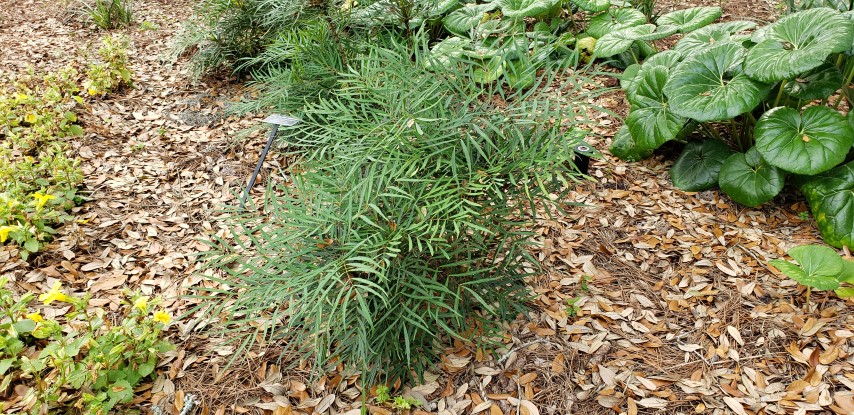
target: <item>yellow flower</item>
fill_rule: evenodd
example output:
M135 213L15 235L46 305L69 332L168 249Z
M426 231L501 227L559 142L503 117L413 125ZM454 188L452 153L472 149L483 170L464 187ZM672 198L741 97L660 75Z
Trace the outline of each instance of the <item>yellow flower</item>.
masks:
M147 310L148 302L148 297L146 296L141 296L134 301L133 308L136 308L144 312Z
M99 91L95 88L90 87L90 88L87 89L87 93L91 96L98 95L99 93Z
M42 321L43 319L41 315L37 312L34 313L26 314L25 317L37 323Z
M67 302L71 302L71 298L60 291L61 287L61 282L56 281L49 292L39 295L38 299L47 305L54 301Z
M44 194L37 192L32 195L35 198L36 208L37 211L41 211L41 210L48 201L57 197L49 194Z
M168 324L171 320L171 318L169 314L164 311L161 310L154 313L153 318L154 321L163 323L164 324Z
M19 230L19 226L0 226L0 243L2 243L6 241L10 232Z

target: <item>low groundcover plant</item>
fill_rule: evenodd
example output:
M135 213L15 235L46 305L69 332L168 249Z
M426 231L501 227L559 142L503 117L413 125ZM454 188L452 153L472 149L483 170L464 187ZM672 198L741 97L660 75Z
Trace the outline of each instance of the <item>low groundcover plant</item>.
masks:
M806 197L825 242L836 247L854 247L854 112L840 112L842 102L853 103L850 85L854 76L854 14L820 6L790 14L771 24L758 28L754 22L733 21L711 25L688 34L677 43L673 50L662 52L626 69L620 82L632 107L625 126L616 135L611 151L618 157L629 160L642 159L670 140L685 141L696 130L706 139L689 142L671 170L673 184L686 191L702 191L718 186L737 203L754 207L769 201L782 191L787 181L798 188Z
M46 307L58 303L71 308L61 318L49 319L31 306L36 296L30 292L17 299L8 288L9 279L0 278L0 346L0 410L4 413L27 413L33 415L47 413L105 415L118 405L132 401L134 388L146 379L153 378L159 355L173 348L162 336L164 328L170 323L171 317L158 306L162 301L137 294L125 293L127 300L123 309L124 314L115 325L103 309L87 309L89 295L74 297L64 292L59 281L48 291L37 296ZM22 390L27 391L21 396L10 394Z

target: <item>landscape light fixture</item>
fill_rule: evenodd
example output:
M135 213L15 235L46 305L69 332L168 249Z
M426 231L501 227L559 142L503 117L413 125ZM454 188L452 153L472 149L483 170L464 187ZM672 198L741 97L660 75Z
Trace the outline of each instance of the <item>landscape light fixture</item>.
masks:
M301 121L298 119L282 115L274 114L269 116L262 121L263 123L272 125L272 129L270 133L266 144L261 154L257 164L241 199L240 208L243 209L251 189L254 185L258 174L276 136L280 126L291 127L296 125Z

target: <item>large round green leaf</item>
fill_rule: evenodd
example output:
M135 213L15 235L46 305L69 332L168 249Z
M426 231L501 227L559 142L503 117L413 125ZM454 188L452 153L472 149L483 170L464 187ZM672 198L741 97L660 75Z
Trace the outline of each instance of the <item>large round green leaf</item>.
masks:
M589 24L587 32L591 36L598 39L611 32L617 30L627 27L638 26L647 23L645 15L641 12L633 8L615 8L596 15L590 18Z
M682 59L683 55L677 51L671 50L666 50L655 54L651 56L645 60L644 65L654 66L659 65L667 67L669 69L675 68Z
M597 13L602 12L608 10L611 6L611 2L608 0L572 0L572 3L576 5L580 9L586 12L591 13Z
M642 68L639 82L635 91L636 106L626 118L626 124L638 148L654 150L666 142L675 138L681 130L687 120L673 113L662 92L662 84L667 78L667 68L662 66L655 66L648 68Z
M646 35L652 34L656 27L654 24L644 24L644 25L628 27L613 31L608 33L597 40L594 50L594 56L601 58L613 56L629 50L634 42L640 38Z
M663 91L663 89L668 79L670 70L663 66L654 66L643 64L639 70L633 82L627 90L627 98L633 108L640 108L654 106L661 106L667 104L667 99Z
M681 190L694 192L711 189L718 184L718 177L721 167L726 159L734 152L722 141L714 139L700 141L693 141L688 143L670 171L672 183Z
M847 11L841 14L847 19L847 20L853 24L854 24L854 10L850 11ZM852 42L851 50L850 48L846 53L849 55L854 55L854 42Z
M660 26L673 26L681 33L689 32L698 29L711 23L722 16L722 12L721 7L697 7L673 11L660 16L656 22Z
M784 91L791 96L804 100L811 100L827 98L841 87L843 83L843 78L841 72L834 64L826 63L806 73L799 76L785 84Z
M623 125L618 131L613 140L613 142L609 149L611 154L623 160L632 162L641 160L648 157L653 153L653 149L642 149L637 146L626 125Z
M754 129L756 148L769 163L789 172L805 175L813 175L829 170L844 160L854 141L854 133L851 126L843 116L831 108L823 106L812 106L805 109L802 114L793 108L779 107L769 110L759 118Z
M730 119L754 109L768 93L770 86L756 81L745 75L741 65L747 50L739 44L726 43L712 47L693 56L688 57L673 69L664 90L675 113L681 116L691 118L701 122Z
M639 45L639 51L634 58L656 54L656 50L644 42L661 39L672 35L676 33L675 27L657 27L652 24L643 24L643 25L627 27L610 32L598 39L594 53L598 57L610 57L629 50L633 44Z
M559 4L559 0L495 0L501 8L502 13L506 18L519 19L526 17L534 17L547 15L553 11Z
M854 250L854 161L853 161L813 177L800 187L808 201L824 241L830 245L837 247L846 246Z
M641 68L641 64L632 64L625 69L621 75L618 75L620 79L620 87L629 94L630 89L633 92L638 81L637 76Z
M753 147L746 153L737 153L729 156L723 164L720 170L718 181L720 188L736 202L749 207L756 207L774 198L783 189L785 182L785 175L783 171L767 163Z
M801 245L789 250L788 254L798 262L799 266L782 260L773 260L768 262L789 277L804 285L823 290L835 289L839 287L837 276L841 273L843 268L842 259L834 250L828 247L819 245Z
M463 36L469 36L471 30L483 21L487 13L498 6L494 3L487 3L485 4L469 4L448 14L442 21L445 28L451 32Z
M459 0L436 0L428 9L428 16L432 18L443 16L460 6Z
M842 282L847 282L854 283L854 260L843 258L843 266L842 270L839 275L838 280Z
M827 8L817 8L791 14L768 26L759 34L755 34L753 40L758 42L749 52L745 62L745 72L751 77L763 82L775 82L791 78L821 65L830 54L850 50L854 39L854 29L848 20L839 13Z
M673 49L687 56L691 56L712 46L728 42L739 42L748 39L749 35L737 35L736 33L752 29L756 27L756 23L747 21L734 21L730 22L720 23L710 25L699 29L688 34L678 41Z
M448 37L431 48L430 54L425 65L426 69L435 69L438 67L447 69L453 60L460 57L465 53L466 49L471 47L471 40L458 37Z

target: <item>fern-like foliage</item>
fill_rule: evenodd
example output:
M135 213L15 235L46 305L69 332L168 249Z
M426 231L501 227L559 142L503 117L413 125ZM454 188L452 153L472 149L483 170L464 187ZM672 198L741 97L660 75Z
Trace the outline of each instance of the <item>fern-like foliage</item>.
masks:
M304 21L327 12L328 6L325 1L304 0L202 0L197 5L193 17L184 25L175 42L172 52L176 57L187 52L191 55L190 63L195 74L199 75L234 66L243 59L257 56L280 32L289 30Z
M306 100L299 112L302 123L279 132L299 161L290 167L291 183L271 185L261 211L248 213L232 212L230 237L216 238L205 258L208 266L220 270L216 279L225 288L202 291L209 316L223 319L233 338L248 346L258 335L313 357L318 374L332 361L362 372L364 383L371 384L380 377L412 379L433 364L442 344L454 338L473 343L485 342L525 308L530 295L524 280L538 269L525 247L532 243L533 205L552 202L548 196L558 194L580 176L574 167L572 146L584 135L572 127L586 115L586 98L580 87L590 79L570 78L563 92L579 98L558 103L534 92L507 94L498 87L474 84L463 74L470 62L458 62L459 73L436 73L425 70L428 48L419 41L414 54L407 41L375 43L351 59L349 70L337 72L338 82L315 100ZM545 86L553 79L539 79Z

